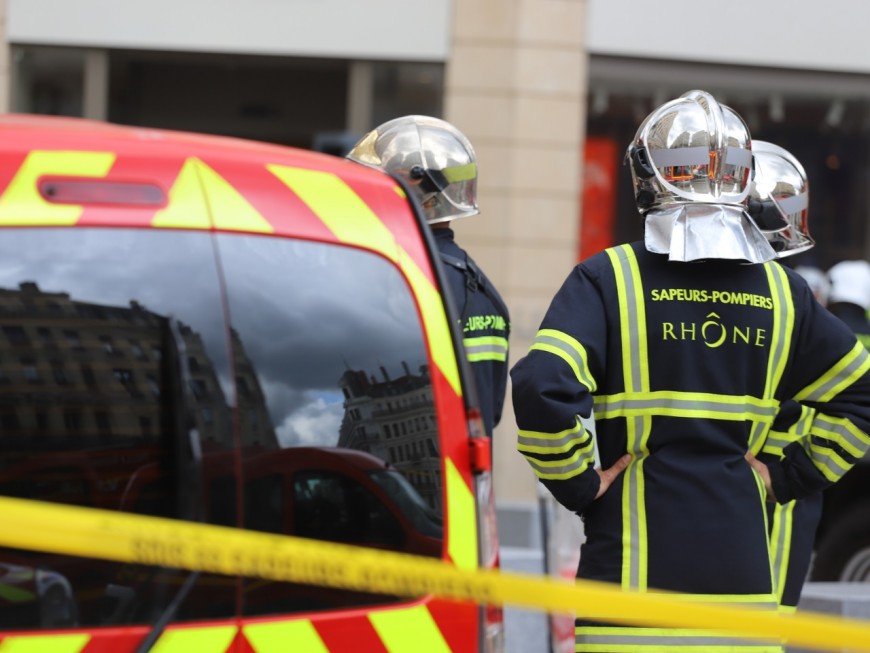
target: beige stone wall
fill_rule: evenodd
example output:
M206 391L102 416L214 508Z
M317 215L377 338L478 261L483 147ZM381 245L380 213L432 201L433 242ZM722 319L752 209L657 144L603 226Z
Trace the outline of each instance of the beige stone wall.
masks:
M7 4L6 0L0 0L0 113L7 113L10 109L10 50L7 38Z
M492 279L510 307L512 320L511 365L527 351L550 300L576 261L582 148L586 118L585 0L453 0L453 42L446 72L445 118L458 126L472 141L478 155L480 216L454 223L458 239ZM495 491L498 502L533 502L537 495L535 476L516 450L516 430L510 398L494 441Z

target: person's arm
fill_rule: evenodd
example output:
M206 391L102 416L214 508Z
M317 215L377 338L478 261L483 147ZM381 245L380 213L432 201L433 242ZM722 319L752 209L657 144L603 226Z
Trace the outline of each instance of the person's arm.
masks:
M576 267L553 299L529 352L511 370L513 406L519 431L518 450L525 458L538 478L562 505L578 514L605 491L631 459L626 455L603 471L594 469L594 443L592 434L586 430L578 416L588 417L592 410L594 393L603 370L606 347L605 311L597 286L582 265Z
M870 355L845 324L812 302L806 319L799 326L796 355L788 382L799 384L786 388L789 396L812 411L808 427L799 440L786 445L781 459L768 465L773 492L780 503L807 496L838 481L870 448Z

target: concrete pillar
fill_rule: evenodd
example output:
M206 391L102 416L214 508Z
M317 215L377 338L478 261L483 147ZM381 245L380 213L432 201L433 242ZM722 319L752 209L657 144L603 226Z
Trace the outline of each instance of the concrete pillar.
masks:
M373 128L372 121L374 90L374 75L372 62L366 61L351 61L348 78L347 117L347 130L352 133L362 134Z
M85 52L83 74L83 89L82 112L85 118L105 121L108 117L109 67L108 54L106 50L100 49L90 49Z
M7 35L7 25L8 21L7 12L7 0L0 0L0 113L6 113L10 111L11 99L10 101L11 87L11 64L10 47Z
M510 307L512 320L511 365L527 352L551 298L576 262L583 139L585 135L587 55L585 47L585 0L453 0L453 43L446 71L445 118L458 126L471 140L478 155L480 216L454 223L458 239L492 279ZM530 468L516 451L516 428L510 398L494 438L495 496L499 502L535 502L538 484Z

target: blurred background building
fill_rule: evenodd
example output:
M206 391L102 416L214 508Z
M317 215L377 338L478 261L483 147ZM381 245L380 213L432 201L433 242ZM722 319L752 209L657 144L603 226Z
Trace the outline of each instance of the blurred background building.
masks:
M870 20L870 5L843 0L820 3L809 0L734 0L711 14L678 3L631 0L430 0L425 3L377 0L0 0L0 110L88 117L126 124L216 133L344 154L358 136L386 119L409 113L433 114L455 122L471 139L479 154L481 217L456 224L459 237L497 284L510 305L513 319L512 361L526 352L550 299L576 260L608 245L641 237L641 228L622 155L642 118L660 103L694 87L709 91L746 118L753 136L785 146L802 160L811 181L811 230L819 244L803 262L827 267L844 258L865 258L870 247L866 216L870 146L870 47L864 27ZM503 511L529 515L526 527L517 521L516 538L531 537L536 494L535 478L516 452L513 417L509 407L495 437L496 496Z

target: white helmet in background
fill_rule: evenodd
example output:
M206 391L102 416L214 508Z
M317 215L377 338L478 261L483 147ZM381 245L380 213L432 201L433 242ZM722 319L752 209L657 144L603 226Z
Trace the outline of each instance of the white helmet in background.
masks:
M824 307L828 304L831 287L831 283L829 277L824 271L817 267L808 265L798 265L794 269L807 283L819 303Z
M828 301L829 305L842 302L854 304L862 307L865 311L870 310L870 263L864 260L850 260L837 263L828 272L831 283L831 288Z
M474 150L469 140L453 125L441 119L419 115L410 115L388 121L366 134L347 154L347 158L367 166L383 170L404 180L423 208L428 223L433 224L479 214L476 197L477 164Z
M765 235L780 259L810 250L815 243L808 231L809 187L806 173L798 160L784 148L768 142L756 140L751 143L755 171L746 210ZM782 229L783 220L788 224Z
M751 140L748 128L740 116L729 107L720 105L708 92L693 90L658 107L643 121L627 151L626 158L630 165L637 207L645 217L645 239L647 250L658 253L668 253L671 260L688 261L703 259L737 259L755 263L775 259L775 253L759 229L745 212L752 176Z

